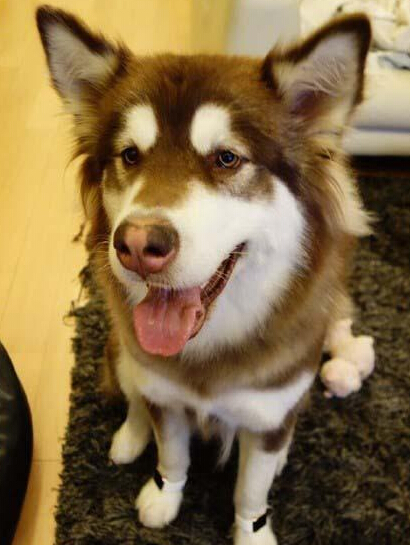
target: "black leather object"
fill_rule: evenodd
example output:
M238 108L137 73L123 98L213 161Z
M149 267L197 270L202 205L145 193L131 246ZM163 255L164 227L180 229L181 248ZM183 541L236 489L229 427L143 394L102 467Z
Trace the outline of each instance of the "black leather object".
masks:
M9 357L3 346L0 342L0 545L10 545L13 539L27 487L31 464L33 439L31 415L26 396Z

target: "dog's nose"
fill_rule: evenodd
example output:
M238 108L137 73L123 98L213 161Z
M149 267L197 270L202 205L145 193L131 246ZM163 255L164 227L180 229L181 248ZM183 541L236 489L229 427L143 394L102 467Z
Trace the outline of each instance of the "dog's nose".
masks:
M113 242L119 260L124 267L129 270L135 272L145 279L151 273L157 273L163 271L172 261L175 257L178 249L179 241L178 233L168 221L151 218L145 218L140 220L125 221L115 230Z

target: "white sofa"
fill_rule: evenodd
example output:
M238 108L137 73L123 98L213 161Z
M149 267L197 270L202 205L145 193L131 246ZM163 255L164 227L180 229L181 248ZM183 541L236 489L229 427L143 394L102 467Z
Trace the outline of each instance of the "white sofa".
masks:
M377 53L370 53L366 69L366 100L358 109L355 115L352 128L346 132L344 144L347 151L355 155L391 155L410 156L410 70L400 70L379 66ZM255 55L264 55L276 41L286 42L292 40L325 22L333 13L336 0L261 0L234 0L232 6L232 14L228 30L227 49L229 53Z

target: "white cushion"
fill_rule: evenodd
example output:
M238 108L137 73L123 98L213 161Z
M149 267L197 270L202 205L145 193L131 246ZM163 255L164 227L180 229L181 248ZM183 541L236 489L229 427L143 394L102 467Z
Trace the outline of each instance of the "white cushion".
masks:
M410 128L406 131L389 130L365 129L352 128L347 130L343 140L343 146L346 152L355 155L385 155L410 156Z
M410 70L399 70L391 68L380 68L370 61L372 60L370 55L366 77L365 99L362 105L358 108L353 120L354 126L364 128L403 129L410 130Z

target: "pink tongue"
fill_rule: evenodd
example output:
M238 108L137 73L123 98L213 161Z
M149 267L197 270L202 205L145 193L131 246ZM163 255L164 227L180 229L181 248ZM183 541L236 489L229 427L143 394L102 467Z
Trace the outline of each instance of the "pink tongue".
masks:
M173 291L156 288L150 288L148 293L144 300L133 309L134 327L140 345L147 353L169 356L175 355L182 350L194 331L197 320L197 313L202 313L203 308L200 297L201 291L199 286L185 290Z

